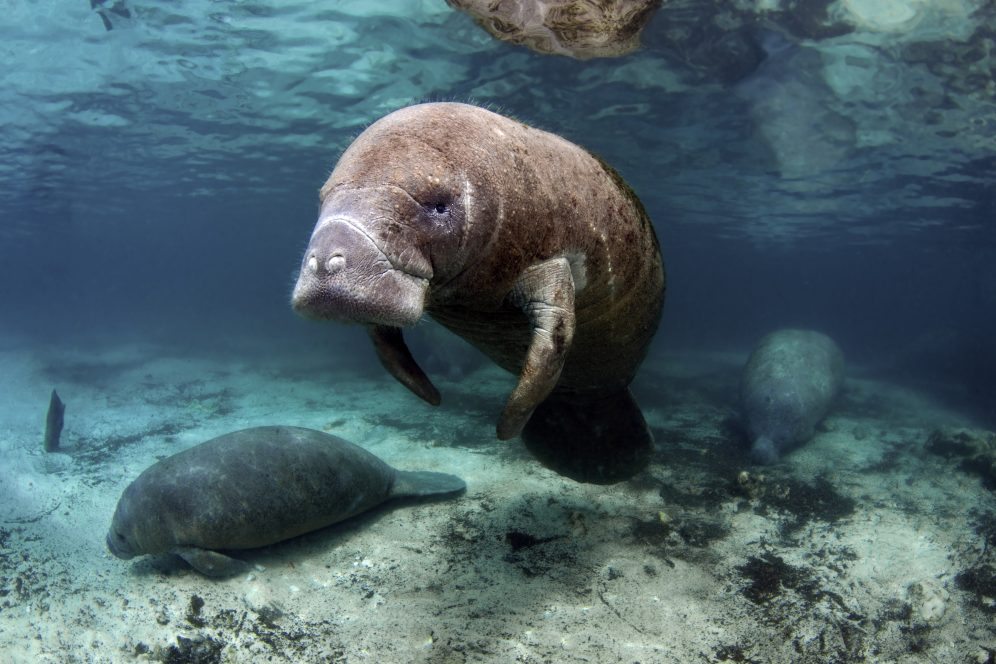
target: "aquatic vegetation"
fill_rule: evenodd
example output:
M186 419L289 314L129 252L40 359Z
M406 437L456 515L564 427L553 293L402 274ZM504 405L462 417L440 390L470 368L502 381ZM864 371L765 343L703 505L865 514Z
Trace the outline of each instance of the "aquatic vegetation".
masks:
M948 428L932 431L926 442L926 450L945 458L958 460L960 469L980 477L984 485L991 491L996 491L996 433L984 430L961 428Z

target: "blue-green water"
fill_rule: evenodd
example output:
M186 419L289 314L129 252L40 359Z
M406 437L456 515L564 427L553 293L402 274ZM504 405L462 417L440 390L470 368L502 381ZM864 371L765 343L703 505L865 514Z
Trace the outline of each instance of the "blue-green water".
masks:
M953 425L984 433L996 426L996 10L990 0L667 1L644 30L642 49L618 58L576 60L499 42L441 0L287 2L13 0L0 4L0 228L0 442L4 504L0 529L0 645L17 661L281 661L992 661L992 496L983 461L930 455L930 432ZM382 371L360 330L299 320L289 308L290 289L317 212L317 192L343 150L372 121L404 105L428 99L475 102L581 144L615 167L639 194L655 224L669 278L661 328L634 388L658 443L658 456L644 478L610 489L579 487L538 468L522 449L493 441L493 423L512 381L430 329L412 345L445 390L441 412L416 401ZM422 506L299 545L289 556L270 552L255 580L210 584L184 570L158 571L107 558L103 533L123 485L156 458L229 430L267 422L327 428L396 459L465 475L471 488L459 506ZM816 328L837 339L848 361L849 390L813 444L769 472L770 492L737 483L743 441L735 426L737 370L759 337L783 326ZM48 395L54 386L68 403L64 455L46 459L38 448ZM798 489L820 506L800 530L784 527L785 507L771 496ZM773 595L738 592L781 569ZM177 637L217 641L200 660ZM856 502L845 515L823 509L836 495ZM191 595L208 599L203 619L187 614ZM941 615L923 617L926 596L945 605Z

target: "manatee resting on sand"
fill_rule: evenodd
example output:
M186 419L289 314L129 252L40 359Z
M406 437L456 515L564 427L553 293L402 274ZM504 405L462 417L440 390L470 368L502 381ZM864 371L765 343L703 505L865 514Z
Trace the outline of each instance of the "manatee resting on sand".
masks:
M430 103L403 108L373 123L345 151L320 193L321 207L293 294L293 308L304 317L366 324L381 362L394 377L428 403L439 404L440 394L413 358L402 337L401 327L415 325L425 312L519 378L498 421L497 436L504 440L520 435L533 454L555 471L582 481L609 483L629 478L647 464L653 438L628 388L658 326L664 294L664 272L656 235L641 202L616 172L576 144L478 107L454 103Z
M164 459L149 467L123 491L105 542L115 556L126 559L142 554L175 553L204 575L226 576L239 572L245 564L220 552L261 547L331 525L397 497L417 497L460 492L466 484L455 476L431 472L398 471L369 452L334 435L299 427L270 426L251 428L223 435Z
M843 356L837 345L826 335L813 331L788 329L774 332L764 337L750 356L743 372L741 384L741 406L745 424L752 440L752 454L759 463L773 463L783 452L812 438L815 425L823 419L840 390L843 380Z

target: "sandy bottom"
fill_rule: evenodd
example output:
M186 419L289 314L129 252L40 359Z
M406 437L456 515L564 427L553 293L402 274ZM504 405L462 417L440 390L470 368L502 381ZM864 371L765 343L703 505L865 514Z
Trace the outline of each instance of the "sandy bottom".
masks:
M380 371L364 376L298 359L254 353L196 358L155 347L122 347L107 351L8 347L0 348L4 398L0 420L0 648L5 662L692 662L993 662L996 655L996 513L991 476L958 456L931 454L926 443L932 431L974 424L907 389L851 375L845 396L811 443L770 468L751 467L732 407L744 355L663 356L647 364L635 389L658 441L653 465L636 479L611 487L581 485L558 476L533 461L519 442L494 440L493 423L513 380L494 368L478 369L459 380L437 379L445 403L436 410L424 405ZM173 557L116 560L105 548L104 536L123 487L156 460L223 433L266 423L325 429L361 445L399 468L445 471L466 479L469 490L457 499L381 508L346 523L243 556L254 571L224 581L206 579ZM57 387L67 406L62 453L44 454L40 447L50 388Z

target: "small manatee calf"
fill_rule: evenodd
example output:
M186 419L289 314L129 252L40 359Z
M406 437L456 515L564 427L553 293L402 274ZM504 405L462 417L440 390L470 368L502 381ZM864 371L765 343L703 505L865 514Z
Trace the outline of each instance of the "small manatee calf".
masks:
M445 473L398 471L364 449L331 434L299 427L269 426L246 429L223 435L163 459L148 468L122 492L105 542L112 554L125 560L141 554L176 553L198 571L208 576L230 576L244 569L246 564L221 552L262 547L334 524L395 498L452 494L466 489L462 479Z
M812 437L815 427L825 416L841 388L843 380L843 355L834 341L822 333L805 330L786 329L777 331L765 336L751 354L742 374L741 387L741 405L744 421L752 441L752 455L759 463L774 463L781 453L807 441Z

